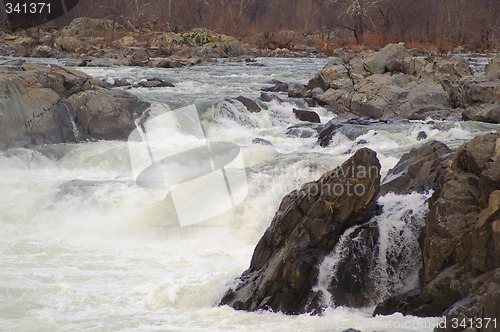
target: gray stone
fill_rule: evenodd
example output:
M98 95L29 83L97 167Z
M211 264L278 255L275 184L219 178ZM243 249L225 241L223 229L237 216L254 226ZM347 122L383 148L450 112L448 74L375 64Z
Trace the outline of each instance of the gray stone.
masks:
M90 139L127 139L129 134L136 128L135 120L140 117L146 119L148 104L140 101L134 96L124 91L108 89L106 83L71 68L55 66L48 67L29 63L24 63L17 67L0 67L0 90L2 94L0 101L0 112L2 119L0 123L0 149L36 145L86 141Z

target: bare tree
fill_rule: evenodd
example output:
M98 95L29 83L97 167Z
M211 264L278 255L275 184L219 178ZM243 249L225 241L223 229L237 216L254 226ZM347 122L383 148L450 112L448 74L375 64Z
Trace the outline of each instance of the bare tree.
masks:
M347 17L351 22L350 24L341 22L337 24L338 26L349 30L353 32L355 39L358 44L362 42L365 29L367 25L366 20L374 27L373 21L369 14L369 11L374 8L378 8L377 7L386 0L330 0L329 4L340 3L344 8L338 18L341 19Z

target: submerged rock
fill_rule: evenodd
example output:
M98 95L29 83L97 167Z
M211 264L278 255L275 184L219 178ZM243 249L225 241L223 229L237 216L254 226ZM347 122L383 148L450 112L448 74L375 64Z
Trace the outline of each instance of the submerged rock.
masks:
M313 290L318 274L318 265L332 249L347 228L367 221L377 211L376 199L379 189L380 179L379 175L380 165L375 152L368 149L360 149L350 159L334 170L326 173L316 181L305 184L300 190L294 191L284 198L273 220L255 249L249 268L238 280L238 285L227 292L221 301L221 305L229 305L235 309L252 311L262 309L268 309L289 314L297 314L317 309L311 301L314 294Z
M255 119L251 115L252 112L240 101L236 99L227 99L214 104L214 117L216 120L221 119L228 119L233 121L239 124L247 126L256 127L257 123Z
M312 123L300 123L288 127L287 130L286 135L292 137L309 138L315 136L317 136L322 129L323 126L321 125L316 124Z
M175 85L173 83L167 82L157 77L152 77L154 78L148 78L147 80L139 82L138 85L141 87L148 88L152 88L171 87L175 87Z
M273 146L272 142L271 142L268 140L261 138L256 138L252 139L252 144L257 145L262 145Z
M423 252L423 264L421 288L386 300L376 308L374 314L389 314L396 312L421 316L446 316L448 321L465 317L473 318L500 317L500 146L500 134L488 134L474 139L460 148L439 176L434 194L429 201L429 212L425 220L425 227L421 239L421 248ZM447 328L438 330L452 331L450 324Z
M0 67L0 89L1 93L0 106L2 117L0 124L0 149L5 149L13 147L83 141L90 139L127 139L129 134L136 128L135 120L144 116L149 104L141 101L134 96L124 91L108 89L106 83L71 68L53 65L49 67L28 63L22 63L16 66Z
M389 123L406 123L410 121L402 118L396 117L383 120L376 120L365 117L361 118L353 118L347 119L338 117L330 120L323 126L319 134L318 143L321 147L325 147L329 146L333 136L336 134L340 134L344 135L351 140L355 140L359 137L367 133L371 130L379 130Z

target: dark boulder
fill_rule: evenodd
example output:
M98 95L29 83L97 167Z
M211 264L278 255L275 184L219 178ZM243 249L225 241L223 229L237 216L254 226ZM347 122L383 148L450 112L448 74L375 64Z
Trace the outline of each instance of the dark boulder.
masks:
M23 63L17 66L0 67L0 89L1 93L0 104L0 109L2 116L0 123L0 149L6 149L12 147L84 141L90 139L127 139L129 134L136 128L135 119L144 117L148 104L139 100L134 96L124 91L109 89L106 83L71 68L56 66L44 66L28 63Z
M436 180L441 171L448 166L448 162L452 157L451 150L443 143L436 141L431 141L418 148L413 149L401 158L394 168L390 169L382 182L380 193L382 195L391 192L398 194L407 194L413 192L418 192L423 193L433 188Z
M252 140L252 144L257 145L264 145L270 146L274 145L268 140L261 138L255 138L253 139Z
M305 85L296 83L291 83L293 84L288 84L288 96L292 98L308 98L312 97L312 93L311 92Z
M271 224L257 245L248 270L243 273L234 289L229 290L221 300L221 305L229 305L235 309L252 311L262 309L278 311L288 314L299 314L317 309L311 301L314 296L313 288L318 276L318 265L334 247L345 230L354 225L363 223L373 216L378 207L375 202L379 189L380 180L379 175L380 165L375 152L368 149L360 149L348 160L334 170L326 173L316 181L305 184L301 189L292 192L284 198Z
M123 79L117 78L119 79L115 79L113 85L115 87L120 87L129 86L132 84L125 79Z
M454 318L461 319L465 317L474 318L499 317L500 287L500 134L488 134L474 139L460 148L439 176L434 193L428 202L430 210L425 220L425 227L421 237L421 247L423 254L423 268L421 274L421 288L412 292L388 299L376 308L375 314L390 314L397 311L407 314L426 316L446 316L449 322ZM441 331L451 331L453 327L449 326Z
M293 112L297 118L301 121L305 121L315 123L320 123L321 121L319 116L316 112L304 110L295 109L294 107Z
M427 139L428 137L427 133L424 131L420 131L417 136L417 139L418 141Z
M246 108L249 112L253 113L257 113L261 111L262 110L258 104L252 100L248 98L242 96L238 96L238 97L234 99L242 103Z
M274 101L278 103L282 103L283 101L282 99L275 95L264 93L266 92L262 92L260 97L260 101L261 100L265 102L270 102Z
M139 82L138 84L140 87L149 88L154 88L171 87L175 87L175 85L173 83L167 82L157 77L152 77L154 78L148 78L147 80Z
M397 117L381 120L376 120L368 118L349 118L349 119L338 117L332 119L325 124L319 134L318 143L323 147L327 147L335 134L340 134L344 135L351 140L355 140L359 137L367 133L371 130L377 130L382 129L389 123L406 123L408 120Z
M275 80L272 81L268 83L270 84L274 84L274 86L270 87L262 88L261 90L265 92L288 92L289 85L285 83Z

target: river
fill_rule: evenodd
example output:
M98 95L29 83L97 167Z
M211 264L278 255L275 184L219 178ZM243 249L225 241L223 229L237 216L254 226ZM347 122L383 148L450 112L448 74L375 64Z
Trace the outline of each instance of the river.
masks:
M368 132L353 142L342 135L335 136L333 144L324 149L316 145L316 138L299 138L286 136L287 127L298 123L291 109L306 106L295 100L265 103L267 110L249 115L254 126L241 125L228 118L214 120L209 106L225 98L242 95L256 100L262 87L269 86L270 79L305 83L327 63L329 59L257 59L262 66L250 65L244 62L221 61L216 64L174 69L127 67L99 68L78 68L89 74L110 81L120 77L134 83L153 76L175 83L175 88L133 88L128 90L145 100L166 105L173 109L196 104L207 139L235 143L240 147L246 165L248 196L232 210L215 218L209 224L190 227L171 227L164 221L169 217L164 205L165 191L141 188L135 184L130 162L128 142L93 142L39 147L31 149L14 149L0 153L0 321L0 330L6 331L341 331L350 328L366 331L432 331L436 323L436 318L404 317L400 314L384 317L371 317L372 308L352 309L339 307L327 309L322 316L301 315L291 316L268 312L244 312L217 305L229 285L248 267L254 247L270 223L283 195L342 163L360 146L376 150L384 174L409 150L433 139L440 140L454 149L477 135L498 130L500 126L487 124L439 121L433 122L415 121ZM389 219L409 209L421 209L422 196L413 199L388 197L381 202L391 213L385 214ZM320 115L323 124L333 117L326 109L313 108ZM252 144L252 138L268 139L273 146ZM61 60L36 59L40 63L65 63ZM424 130L428 138L420 142L416 138ZM402 288L411 286L417 280L411 278Z

